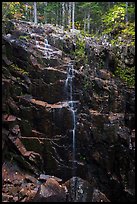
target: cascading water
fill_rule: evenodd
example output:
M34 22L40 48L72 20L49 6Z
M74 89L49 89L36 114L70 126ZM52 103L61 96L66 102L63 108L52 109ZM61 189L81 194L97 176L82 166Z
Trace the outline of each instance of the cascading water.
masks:
M39 45L39 43L36 39L36 47L40 46Z
M75 176L75 172L76 168L75 163L76 163L75 152L75 139L76 123L76 116L75 101L73 101L73 92L72 94L73 88L72 90L73 85L74 71L73 65L74 67L74 65L70 63L68 66L68 70L67 77L65 84L65 87L67 91L67 98L68 104L70 108L70 110L72 113L73 129L71 130L72 134L73 142L72 150L72 154L73 170L73 176Z
M74 101L73 98L73 78L75 77L74 74L74 67L73 69L74 65L71 63L68 64L68 69L67 78L65 82L65 88L67 92L67 98L68 104L70 108L70 110L72 113L73 129L71 129L72 135L72 143L73 141L72 150L72 166L73 164L72 169L73 169L72 174L74 181L74 198L76 197L75 192L76 194L76 178L75 180L76 172L76 144L75 140L76 134L76 102L78 101Z
M44 42L45 44L45 56L50 59L51 54L49 53L53 51L49 48L51 47L50 44L49 44L47 39L45 38Z
M49 46L48 40L45 38L44 43L45 41L45 48L48 48Z

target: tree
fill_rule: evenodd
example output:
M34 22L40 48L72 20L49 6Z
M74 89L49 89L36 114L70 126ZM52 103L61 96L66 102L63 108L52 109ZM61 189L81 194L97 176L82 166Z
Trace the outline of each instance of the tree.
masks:
M74 20L75 16L75 2L72 2L72 27L73 31L75 27L74 25L75 19Z
M74 28L81 29L90 34L100 34L104 31L110 33L110 30L115 27L119 24L127 22L127 27L130 22L134 23L135 19L135 3L133 2L76 2L2 2L2 19L18 19L35 22L35 24L40 23L50 23L56 25L60 25L64 28L72 28L73 31Z
M128 20L128 2L126 2L126 10L125 21L127 24Z
M37 24L37 5L35 1L34 4L34 23Z
M26 14L25 8L25 4L22 2L3 2L2 5L2 18L4 19L8 19L6 18L10 19L14 19L12 18L17 19L24 19L25 17L25 12Z
M90 32L90 12L88 12L87 23L87 30L89 34Z
M73 3L69 2L69 6L68 15L68 27L72 26L71 25L71 18L72 8L72 4Z
M64 4L66 3L62 2L62 25L64 29L64 25L66 24L64 24L65 20L65 9Z
M44 2L44 15L45 23L47 23L47 22L46 9L45 9L47 6L47 2Z

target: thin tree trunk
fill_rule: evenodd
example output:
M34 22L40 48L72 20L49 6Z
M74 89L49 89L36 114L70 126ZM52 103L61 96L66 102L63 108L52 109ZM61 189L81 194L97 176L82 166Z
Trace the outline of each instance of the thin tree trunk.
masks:
M69 3L69 7L68 14L68 26L70 29L71 25L71 15L72 9L71 11L72 6L70 1Z
M67 26L68 22L68 10L69 10L68 6L68 2L65 2L65 28Z
M58 10L57 8L56 15L56 25L58 25Z
M26 3L25 5L26 16L26 20L28 20L28 5Z
M87 30L89 34L90 32L90 13L88 13L88 17Z
M86 32L86 14L85 12L84 21L84 32Z
M108 7L110 10L111 6L111 2L108 2Z
M56 25L58 25L59 13L59 5L57 6L56 17Z
M28 10L28 5L26 3L25 8L26 14Z
M34 4L34 23L37 24L37 6L35 1Z
M62 2L60 2L60 17L59 22L60 20L60 27L62 24Z
M74 17L75 13L75 2L72 2L72 27L73 31L75 27L74 25L75 19L74 20L75 15Z
M47 24L47 17L45 9L44 8L44 12L45 24ZM44 6L47 7L47 2L44 2Z
M62 2L62 25L64 30L64 23L65 21L64 22L65 18L65 8L64 4L66 3Z
M33 20L33 12L34 12L34 10L33 7L29 8L29 20L31 22L35 21ZM30 2L29 2L30 3ZM29 5L30 5L30 4Z

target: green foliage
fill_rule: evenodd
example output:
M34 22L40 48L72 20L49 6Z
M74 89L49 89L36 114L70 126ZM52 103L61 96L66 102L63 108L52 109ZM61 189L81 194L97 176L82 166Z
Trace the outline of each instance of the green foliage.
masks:
M126 84L130 86L134 86L135 84L135 67L130 68L128 67L123 69L119 67L118 66L115 72L115 75L120 77Z
M89 33L93 35L105 33L109 34L112 30L116 30L118 27L118 25L123 26L121 22L125 23L125 18L128 13L128 22L132 24L135 20L135 6L134 2L128 2L128 8L126 2L75 2L75 28L77 29L84 30L84 26L86 26L85 29L87 32L87 24L90 23L90 28ZM63 25L62 24L64 20L64 28L68 28L72 27L72 22L68 26L68 21L69 13L68 11L70 2L64 2L64 7L65 11L64 15L64 19L62 19L63 15L62 6L62 2L37 2L37 11L38 23L50 23L54 24ZM33 10L33 6L34 2L2 2L2 18L5 19L13 19L11 18L30 21L34 21ZM90 15L90 18L88 18L88 15Z
M85 54L85 43L84 39L81 38L83 37L79 37L76 42L76 47L75 54L76 60L79 59L83 61L84 62L86 62L87 58L87 56Z
M129 39L130 38L133 46L135 42L135 23L128 23L125 27L121 32L121 34L124 38L125 39Z
M104 29L103 34L107 34L111 32L112 30L117 28L119 25L119 23L122 27L123 24L120 23L123 23L125 18L126 12L125 8L124 8L123 4L119 5L115 4L117 5L114 5L114 7L110 9L108 13L105 13L102 17L102 22L103 20L105 31Z
M26 14L25 9L25 4L22 2L3 2L2 5L2 15L3 19L8 19L6 18L10 19L14 19L12 18L17 19L24 19L25 17L25 12ZM31 8L31 7L32 6L28 7Z
M109 12L102 17L103 21L105 24L105 26L111 26L117 23L117 22L121 22L124 21L125 16L126 12L125 9L122 5L118 6L120 5L115 5L114 7L109 10Z
M112 45L123 45L130 46L130 45L134 46L135 44L135 23L129 23L125 24L124 23L120 24L117 24L117 32L113 38L110 42ZM116 26L115 26L113 30L113 32L115 28L116 31ZM112 31L112 28L110 28L110 31Z
M111 40L111 44L113 45L117 44L119 45L126 44L128 39L129 43L129 45L134 45L135 37L135 24L133 19L132 19L134 15L134 5L132 5L132 4L128 6L128 11L126 11L126 6L125 2L123 3L120 2L116 4L108 11L110 12L106 13L102 16L102 20L104 24L104 29L103 34L112 34L110 35L114 38ZM127 22L125 22L125 20L127 13L125 12L128 12L128 17L129 21Z

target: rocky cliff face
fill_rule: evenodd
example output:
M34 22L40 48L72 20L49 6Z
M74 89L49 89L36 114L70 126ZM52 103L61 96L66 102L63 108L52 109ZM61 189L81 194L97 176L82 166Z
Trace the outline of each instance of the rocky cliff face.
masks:
M103 202L122 201L134 201L135 189L135 182L134 184L135 172L134 156L135 150L135 105L134 107L135 95L134 88L130 88L112 74L112 68L115 68L115 56L111 57L113 49L111 50L106 48L108 55L97 55L96 53L104 53L103 49L105 45L96 46L96 51L90 44L86 44L85 51L88 46L88 64L80 64L75 61L75 56L71 57L71 51L74 52L74 43L76 36L71 33L64 33L58 28L48 25L41 27L29 23L16 21L10 22L3 26L4 33L2 40L2 113L2 130L3 134L2 138L3 164L3 201L20 201L24 202L28 201L49 202L55 201L62 202L69 202L73 200L84 202L98 202L103 200ZM76 101L76 107L77 111L76 116L76 186L72 181L73 172L72 147L72 132L73 126L72 113L69 105L67 101L68 95L65 88L69 63L70 62L74 63L73 100ZM134 61L134 53L132 53L132 61L128 55L125 56L133 66ZM53 176L55 177L40 179L40 174ZM100 66L97 59L104 60L104 67ZM91 188L90 193L86 188ZM46 45L46 39L50 41ZM123 58L119 62L124 63ZM82 198L83 191L86 192ZM44 180L46 184L41 183ZM73 194L75 190L75 199ZM53 196L49 199L49 195ZM61 178L61 181L56 178Z

